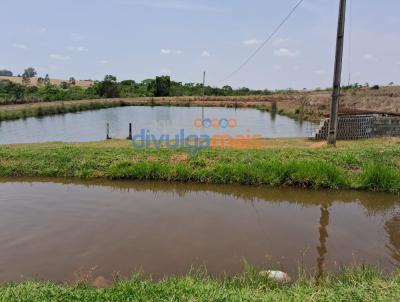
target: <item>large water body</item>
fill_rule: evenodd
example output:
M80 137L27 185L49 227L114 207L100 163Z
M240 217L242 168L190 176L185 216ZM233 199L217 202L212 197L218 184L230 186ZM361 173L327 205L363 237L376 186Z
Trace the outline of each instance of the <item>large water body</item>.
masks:
M115 138L124 138L128 136L129 123L133 123L133 135L140 133L141 129L147 129L158 138L164 134L173 137L183 128L186 136L193 134L198 135L204 134L211 135L217 134L244 135L248 133L266 138L285 137L309 137L317 125L309 122L300 122L287 117L267 112L263 112L256 109L210 108L206 107L203 114L202 107L162 107L140 106L129 106L112 108L59 115L0 122L0 144L33 143L56 141L73 142L99 141L106 139L106 124L110 123L110 137ZM227 120L236 119L236 128L216 128L200 129L195 127L195 120L204 118L209 119Z
M110 280L115 273L128 277L138 271L157 278L188 273L193 267L206 269L212 275L232 275L242 271L244 261L260 269L277 269L286 271L295 277L299 267L316 276L337 271L341 265L350 265L356 262L374 265L388 272L400 266L400 201L398 195L364 192L342 191L313 191L293 189L224 185L186 184L149 182L96 181L82 182L65 180L56 182L46 179L21 180L3 179L0 184L0 282L19 281L27 279L35 279L57 281L73 281L78 272L90 272L94 277L101 276Z

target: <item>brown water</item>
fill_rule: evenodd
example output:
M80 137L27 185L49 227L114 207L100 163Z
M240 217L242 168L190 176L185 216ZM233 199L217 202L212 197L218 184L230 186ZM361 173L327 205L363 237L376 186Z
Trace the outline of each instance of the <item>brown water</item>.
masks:
M351 264L356 261L376 265L389 272L400 265L400 201L398 195L354 192L350 191L313 191L259 187L129 182L96 182L74 183L70 182L54 183L41 180L18 182L1 180L0 188L0 282L15 281L31 278L59 281L73 281L79 271L87 272L110 279L117 272L124 276L129 276L134 272L140 270L157 278L168 275L184 274L190 271L192 265L198 267L204 265L212 275L233 274L243 271L243 260L261 269L280 269L296 275L299 265L316 275L337 270L338 266Z

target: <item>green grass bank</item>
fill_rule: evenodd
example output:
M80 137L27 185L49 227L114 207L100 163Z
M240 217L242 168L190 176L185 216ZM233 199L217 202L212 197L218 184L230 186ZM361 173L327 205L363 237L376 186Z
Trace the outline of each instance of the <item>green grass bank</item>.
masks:
M264 111L269 111L275 114L285 115L295 119L312 120L317 121L322 117L321 113L313 109L309 109L300 114L300 104L295 100L290 100L282 101L282 97L278 96L245 96L241 97L149 97L127 98L96 99L61 101L16 104L10 105L0 105L0 121L4 121L22 119L32 117L39 117L55 115L116 107L131 106L160 106L195 107L201 106L210 107L247 108L252 108Z
M160 281L135 277L130 280L119 281L109 288L95 288L84 283L73 285L58 285L51 283L29 282L0 286L0 302L26 301L33 302L68 301L90 302L95 301L119 302L124 301L225 301L311 301L344 301L348 302L357 301L363 302L390 301L400 301L400 272L387 276L369 268L355 268L346 270L335 276L328 276L316 283L312 278L300 278L292 284L282 285L275 284L254 272L247 272L235 277L213 278L202 274L168 278Z
M125 106L124 102L119 100L115 101L95 100L89 100L84 102L76 101L63 102L63 101L45 104L46 105L36 104L28 104L12 106L14 108L11 110L1 110L2 108L0 106L0 121L5 121L29 118L30 117L41 117L55 115L59 115L69 113L74 113L84 111L102 109L108 108Z
M400 138L381 138L348 142L339 142L337 148L328 147L321 143L317 143L303 139L279 139L263 140L261 149L231 149L225 148L205 149L195 152L179 149L134 149L129 141L117 140L89 143L56 143L17 145L0 145L0 176L7 177L30 176L123 179L213 183L224 184L233 183L253 185L292 186L318 189L320 188L369 190L391 192L400 192Z

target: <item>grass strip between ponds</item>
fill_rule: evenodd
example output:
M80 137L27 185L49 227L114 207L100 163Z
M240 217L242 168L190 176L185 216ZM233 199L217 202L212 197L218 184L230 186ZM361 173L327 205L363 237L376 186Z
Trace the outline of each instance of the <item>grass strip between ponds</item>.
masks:
M35 302L60 301L119 301L245 301L361 301L366 302L371 301L400 301L400 272L386 277L371 268L353 268L344 271L336 276L327 276L317 284L313 279L300 277L295 283L286 285L278 285L260 276L254 271L248 271L235 277L227 277L216 279L202 274L168 278L161 281L157 281L135 277L130 280L123 280L118 282L110 288L95 288L83 283L71 286L65 285L58 285L51 283L29 282L0 286L0 302L24 301Z
M197 152L175 149L153 149L149 150L135 149L131 146L129 141L112 141L92 143L54 143L23 145L0 145L0 176L6 177L29 176L93 178L151 180L231 184L268 185L277 186L292 186L309 188L354 189L394 192L400 192L400 138L384 138L350 142L340 142L337 148L322 147L314 148L311 142L301 139L285 139L265 140L263 149L253 149L239 150L218 148L214 149L204 149Z

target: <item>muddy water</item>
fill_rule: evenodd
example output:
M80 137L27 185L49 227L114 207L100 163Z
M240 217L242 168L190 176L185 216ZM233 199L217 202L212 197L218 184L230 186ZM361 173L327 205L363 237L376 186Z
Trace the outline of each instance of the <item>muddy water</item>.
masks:
M281 269L295 275L299 265L311 273L320 275L356 261L377 265L384 270L390 271L400 265L400 205L399 196L393 195L340 191L312 191L258 187L122 182L53 183L43 180L17 182L2 180L0 186L0 282L15 281L31 278L59 281L73 281L78 272L90 273L93 277L100 276L110 279L117 272L124 276L129 276L134 272L140 270L155 277L187 273L193 266L205 266L213 275L232 274L242 271L244 260L260 268Z
M174 138L183 128L185 136L206 134L211 136L215 134L244 135L250 134L265 137L303 137L310 136L316 125L308 122L301 123L287 117L264 112L254 109L212 108L204 108L204 119L235 119L236 123L234 128L212 128L200 129L195 127L195 120L202 117L202 107L166 107L133 106L129 107L121 107L90 111L38 118L30 118L13 121L0 122L0 144L31 143L55 141L76 142L98 141L106 139L106 124L110 123L110 134L112 138L127 138L129 122L133 124L133 135L139 135L142 129L148 129L157 139L164 134Z

